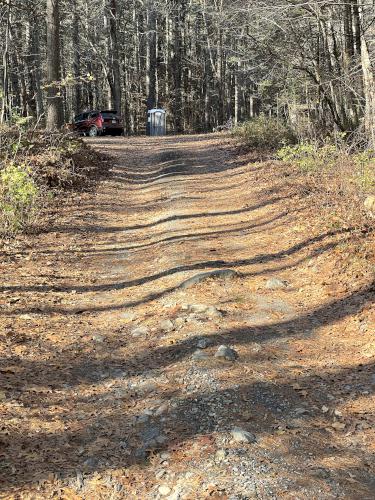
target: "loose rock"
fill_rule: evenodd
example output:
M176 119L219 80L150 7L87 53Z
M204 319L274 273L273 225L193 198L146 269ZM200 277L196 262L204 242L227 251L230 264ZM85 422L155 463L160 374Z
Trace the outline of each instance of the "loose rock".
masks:
M193 304L188 306L188 310L192 313L195 314L204 315L209 318L218 318L222 317L222 314L215 306L203 304Z
M194 276L183 282L179 288L186 289L192 286L208 279L218 278L227 280L235 278L240 276L239 273L231 269L222 269L220 270L216 270L208 272L198 274Z
M121 313L120 318L126 321L130 322L135 320L136 318L136 317L135 313L127 312L123 312L125 313Z
M171 332L175 329L175 325L174 324L171 320L167 319L169 320L164 320L160 323L160 327L163 332L167 333Z
M132 330L131 335L134 337L139 337L147 335L149 333L149 329L148 328L144 326L140 326Z
M169 495L171 493L171 489L167 486L163 485L158 488L158 490L160 495L165 496Z
M277 278L272 278L268 280L265 285L267 289L274 290L280 289L287 288L288 284L286 281L281 280Z
M256 439L255 435L245 430L238 427L235 427L231 432L234 441L241 443L255 443Z
M229 361L235 361L238 357L238 355L236 351L227 346L223 345L221 345L218 349L215 355L216 358L221 358L225 359Z
M216 451L215 458L216 462L220 462L224 460L225 460L227 454L225 449L220 449Z
M185 318L179 317L175 319L175 324L176 328L180 328L185 324L186 320Z
M206 360L208 358L208 354L205 354L207 353L200 351L202 350L198 350L194 352L192 356L192 360L199 361Z
M210 343L209 339L205 338L201 338L197 343L197 347L200 349L206 349L210 344Z
M365 201L364 204L364 206L367 212L372 215L375 216L375 196L368 196Z

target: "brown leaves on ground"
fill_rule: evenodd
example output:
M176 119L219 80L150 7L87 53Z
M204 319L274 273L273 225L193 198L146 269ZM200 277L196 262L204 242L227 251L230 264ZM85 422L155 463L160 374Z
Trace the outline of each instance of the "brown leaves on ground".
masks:
M375 321L372 254L356 251L373 243L373 235L332 228L328 219L322 219L311 198L300 198L297 178L286 175L270 162L252 163L215 135L159 138L102 138L90 143L101 153L112 155L113 168L110 177L99 185L96 193L81 193L64 204L43 235L24 237L1 251L1 368L0 407L3 435L1 445L3 498L156 498L161 485L180 498L228 498L234 494L249 495L251 483L260 498L332 497L371 498L374 400L372 341ZM231 280L207 280L185 291L178 286L194 274L215 269L236 269L242 277ZM240 426L257 436L257 444L243 445L230 441L230 429ZM213 356L223 343L235 349L239 356L235 362L222 362ZM208 339L206 359L199 363L191 358L201 338ZM188 304L206 304L218 310L214 316L191 312ZM272 290L265 286L271 276L289 283L284 289ZM166 319L173 323L173 329L161 326Z

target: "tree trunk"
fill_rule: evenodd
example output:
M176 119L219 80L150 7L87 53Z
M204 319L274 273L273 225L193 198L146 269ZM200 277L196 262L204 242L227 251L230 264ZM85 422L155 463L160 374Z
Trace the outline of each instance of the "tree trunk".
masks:
M48 89L47 94L47 109L46 128L51 131L62 127L63 122L63 118L62 97L59 89L60 81L60 23L59 0L47 0L47 85Z
M182 105L182 42L181 37L182 35L181 30L182 22L181 7L176 3L174 15L174 47L173 66L174 88L174 99L173 108L174 126L176 134L183 131L182 123L182 116L183 112Z
M112 78L112 83L111 88L113 105L117 112L117 113L121 114L121 76L119 54L118 29L117 24L117 0L110 0L109 7L109 16L110 38L111 51L110 58L111 62Z
M364 121L365 131L371 148L375 148L375 80L370 58L368 46L363 29L363 8L361 4L360 11L359 9L361 22L361 63L363 75L363 82L365 102L365 112Z
M74 113L79 114L81 110L82 92L80 77L81 69L80 44L79 12L78 7L77 1L74 1L73 28L73 42L74 60L73 64L75 84L74 85Z
M10 118L11 113L11 109L9 91L9 50L10 28L11 7L10 0L7 0L6 28L5 35L5 42L2 59L3 70L2 93L1 103L0 118L0 123L4 123L5 120Z
M146 71L147 85L146 84L147 90L147 103L148 109L155 108L156 104L156 67L157 63L156 48L156 13L152 2L148 3L147 22L147 67Z

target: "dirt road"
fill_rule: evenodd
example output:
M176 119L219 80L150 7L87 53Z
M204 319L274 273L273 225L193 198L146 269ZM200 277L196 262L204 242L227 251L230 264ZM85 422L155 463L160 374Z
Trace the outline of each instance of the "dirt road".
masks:
M45 233L37 236L17 254L4 254L1 308L3 332L0 405L2 416L2 498L168 499L374 498L372 417L374 387L372 329L374 317L371 286L341 283L335 273L335 257L350 238L345 231L323 230L318 217L312 223L301 200L296 198L292 183L271 164L240 157L219 135L157 138L102 138L89 141L94 148L112 156L112 174L100 184L97 194L87 193L67 203ZM226 269L225 275L199 276L196 284L185 281L202 273Z

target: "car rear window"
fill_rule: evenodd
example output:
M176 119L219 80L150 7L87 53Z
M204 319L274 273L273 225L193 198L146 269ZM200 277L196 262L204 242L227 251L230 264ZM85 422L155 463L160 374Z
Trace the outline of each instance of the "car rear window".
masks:
M116 112L101 112L103 119L110 118L110 119L112 118L116 118Z

